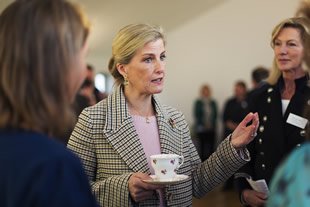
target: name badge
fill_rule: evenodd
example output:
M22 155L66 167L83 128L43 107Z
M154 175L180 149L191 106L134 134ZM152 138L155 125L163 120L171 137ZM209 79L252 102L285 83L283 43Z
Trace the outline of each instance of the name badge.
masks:
M308 120L300 116L290 113L288 117L286 122L290 124L300 128L303 129L304 129L308 121Z

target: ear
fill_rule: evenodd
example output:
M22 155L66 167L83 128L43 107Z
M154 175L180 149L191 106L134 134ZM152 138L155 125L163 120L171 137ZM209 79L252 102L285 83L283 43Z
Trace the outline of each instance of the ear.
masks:
M119 73L123 76L127 76L127 72L126 67L124 64L118 63L117 62L116 66Z

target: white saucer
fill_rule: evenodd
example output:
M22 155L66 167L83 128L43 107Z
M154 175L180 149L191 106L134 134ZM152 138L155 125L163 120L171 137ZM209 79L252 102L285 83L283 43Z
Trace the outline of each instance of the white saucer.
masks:
M143 180L144 182L154 184L161 184L165 185L177 183L185 180L189 178L189 176L187 175L177 175L173 178L168 180L159 180L156 175L151 175L149 176L153 179L151 180Z

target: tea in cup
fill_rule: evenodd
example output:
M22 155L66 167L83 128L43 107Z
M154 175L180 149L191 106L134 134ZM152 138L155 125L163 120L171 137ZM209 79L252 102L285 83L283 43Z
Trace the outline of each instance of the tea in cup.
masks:
M176 170L182 165L184 161L184 157L176 154L158 154L150 156L152 166L155 172L156 177L160 180L164 180L162 181L174 179L177 174L176 175Z

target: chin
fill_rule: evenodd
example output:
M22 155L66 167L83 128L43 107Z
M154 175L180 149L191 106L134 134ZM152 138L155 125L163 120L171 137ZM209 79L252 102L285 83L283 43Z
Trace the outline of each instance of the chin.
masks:
M288 71L292 69L292 67L288 66L278 66L278 69L282 72Z
M151 94L158 94L162 92L163 90L162 86L161 88L157 88L151 92L153 93Z

